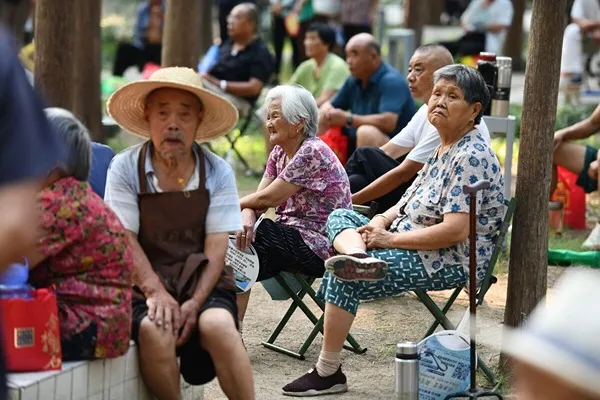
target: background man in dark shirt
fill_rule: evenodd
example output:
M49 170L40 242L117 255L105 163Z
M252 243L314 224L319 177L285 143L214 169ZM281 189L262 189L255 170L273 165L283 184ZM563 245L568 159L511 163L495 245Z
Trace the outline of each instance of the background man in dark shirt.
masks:
M407 81L401 73L382 61L379 45L371 34L361 33L351 38L346 47L346 59L352 76L348 78L331 102L324 103L320 110L320 119L319 134L323 133L331 126L342 126L344 134L348 136L348 157L358 147L369 146L380 147L386 143L409 122L415 113L415 104L410 93Z
M243 3L233 8L228 18L228 29L230 38L221 45L219 58L208 74L204 74L203 78L206 88L219 94L229 99L242 115L247 115L251 106L259 96L263 87L269 80L274 71L275 65L274 59L263 40L259 38L257 32L258 17L256 6L250 3Z
M0 104L0 222L0 271L9 263L18 259L30 247L34 245L38 227L36 197L43 177L62 157L62 148L49 127L40 101L33 91L17 58L12 38L0 27ZM3 345L0 341L0 400L7 399L6 383L2 351Z
M245 3L256 3L256 0L218 0L219 12L219 22L221 42L223 43L229 39L228 29L227 28L228 24L227 19L234 7L240 4Z

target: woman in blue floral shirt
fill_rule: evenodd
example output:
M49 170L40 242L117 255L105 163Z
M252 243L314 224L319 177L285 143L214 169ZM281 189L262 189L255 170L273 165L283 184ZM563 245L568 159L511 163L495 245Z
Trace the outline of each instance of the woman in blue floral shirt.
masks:
M345 338L349 331L360 300L376 299L412 290L442 290L455 287L467 281L468 271L469 198L463 191L463 185L472 184L482 179L490 181L490 187L477 194L477 232L478 276L482 277L493 253L493 242L499 230L504 214L503 179L498 159L475 127L481 120L482 110L491 98L482 76L475 69L460 65L450 65L435 72L435 86L428 104L429 110L428 118L440 134L441 144L429 159L415 181L396 206L370 220L350 210L336 210L328 217L327 234L339 255L326 260L327 271L318 294L326 301L324 345L315 369L283 388L284 395L303 396L342 392L347 390L346 378L340 368L340 355Z

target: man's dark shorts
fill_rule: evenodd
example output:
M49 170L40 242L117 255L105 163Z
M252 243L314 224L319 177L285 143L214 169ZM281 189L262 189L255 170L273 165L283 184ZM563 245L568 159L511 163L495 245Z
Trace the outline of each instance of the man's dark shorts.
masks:
M589 177L588 172L589 167L591 163L597 160L598 149L590 146L586 146L586 150L584 158L584 164L583 169L580 173L577 180L576 184L584 189L585 193L590 193L594 192L598 190L598 181L593 179Z
M203 385L211 381L216 377L216 373L213 361L209 353L201 346L198 329L195 329L188 342L177 349L177 354L180 358L180 372L186 382L191 385ZM238 326L236 295L235 292L216 287L205 302L200 309L199 316L206 310L214 308L223 308L230 312L234 319L237 328ZM142 320L147 314L148 309L145 300L140 300L134 299L132 305L132 337L135 342L139 344L139 328Z

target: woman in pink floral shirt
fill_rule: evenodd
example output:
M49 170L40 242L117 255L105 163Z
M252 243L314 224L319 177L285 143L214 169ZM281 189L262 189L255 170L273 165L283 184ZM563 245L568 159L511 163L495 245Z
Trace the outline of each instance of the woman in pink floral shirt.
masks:
M243 232L238 233L237 240L238 247L245 248L252 244L258 255L260 267L258 281L273 277L282 271L299 272L310 276L321 277L324 273L324 260L333 255L333 250L325 232L328 215L337 208L352 209L351 196L348 178L343 167L331 149L320 139L315 137L318 123L318 108L314 98L310 92L298 85L283 85L273 88L267 95L267 120L266 125L271 144L275 146L269 157L264 176L256 192L241 199ZM257 215L271 207L275 207L276 221L264 219L254 231ZM239 320L243 321L249 298L249 292L238 295Z
M54 108L46 110L51 125L63 139L71 152L68 164L59 166L49 173L38 198L41 215L41 228L37 248L26 255L31 265L30 282L35 287L55 286L58 305L63 359L70 360L116 357L126 353L129 345L131 318L132 255L127 243L124 229L115 215L93 191L87 182L90 170L91 145L87 130L69 111Z

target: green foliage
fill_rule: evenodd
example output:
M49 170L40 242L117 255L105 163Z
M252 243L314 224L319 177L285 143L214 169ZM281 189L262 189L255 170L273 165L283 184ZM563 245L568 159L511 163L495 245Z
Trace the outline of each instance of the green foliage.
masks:
M563 105L558 108L556 117L555 130L563 129L576 123L588 117L592 113L596 106L594 105ZM512 104L510 107L510 114L516 116L516 130L515 137L520 137L522 110L523 106L518 104Z

